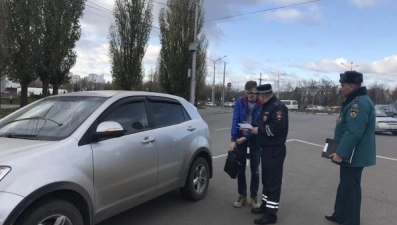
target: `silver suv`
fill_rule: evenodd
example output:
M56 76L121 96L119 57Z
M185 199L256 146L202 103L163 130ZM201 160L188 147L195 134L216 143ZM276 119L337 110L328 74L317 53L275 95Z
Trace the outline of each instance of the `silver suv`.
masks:
M179 187L183 195L192 200L201 200L206 194L212 173L212 160L209 129L193 105L181 98L164 94L141 92L97 91L74 93L48 97L31 104L0 120L0 225L53 225L57 224L74 225L84 225L95 224L105 219Z

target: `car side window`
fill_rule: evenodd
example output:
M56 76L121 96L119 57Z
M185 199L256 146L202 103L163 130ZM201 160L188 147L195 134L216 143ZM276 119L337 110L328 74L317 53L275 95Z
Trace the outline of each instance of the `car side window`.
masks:
M151 102L152 110L155 122L157 127L169 126L172 125L181 123L187 120L190 120L190 117L186 118L187 115L188 117L187 111L185 114L185 110L182 105L178 104L179 103L163 102Z
M147 114L144 102L132 102L120 106L113 110L102 122L109 121L118 122L122 126L126 133L126 134L130 134L135 133L148 128L148 123Z

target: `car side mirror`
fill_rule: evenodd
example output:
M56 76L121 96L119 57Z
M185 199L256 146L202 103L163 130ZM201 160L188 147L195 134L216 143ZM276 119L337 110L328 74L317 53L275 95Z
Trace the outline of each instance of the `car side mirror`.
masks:
M97 138L99 140L104 139L115 138L123 136L125 132L124 131L123 127L118 123L116 122L109 121L107 122L103 122L99 124L95 132L95 138Z

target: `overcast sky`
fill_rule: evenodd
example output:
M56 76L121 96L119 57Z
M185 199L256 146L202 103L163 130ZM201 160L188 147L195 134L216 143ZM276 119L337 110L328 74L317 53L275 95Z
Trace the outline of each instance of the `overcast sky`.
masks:
M208 58L215 59L227 55L224 59L226 63L226 82L231 82L233 87L241 87L248 79L258 80L261 73L266 82L274 83L279 73L281 82L296 81L303 79L319 79L324 77L337 81L340 73L348 69L353 61L354 69L364 73L365 84L370 85L376 82L393 86L397 85L397 29L395 25L397 4L396 0L322 0L292 7L256 13L230 19L212 20L223 17L265 10L310 1L309 0L207 0L204 3L206 21L204 30L209 40ZM85 77L90 73L104 74L106 80L111 80L110 67L108 52L108 31L113 19L112 14L103 8L113 10L114 0L88 0L82 21L82 36L76 47L78 55L77 62L71 72ZM146 71L154 69L161 46L159 42L159 31L153 28L144 60ZM165 7L166 0L156 0L154 10L154 20L153 25L158 27L158 14L161 7ZM216 64L216 83L222 82L223 68L223 61ZM208 73L207 82L212 82L213 72L213 63L208 59Z

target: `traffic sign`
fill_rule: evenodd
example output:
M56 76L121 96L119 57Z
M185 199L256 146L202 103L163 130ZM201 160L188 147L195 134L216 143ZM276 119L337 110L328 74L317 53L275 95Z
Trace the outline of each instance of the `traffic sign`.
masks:
M229 83L231 82L227 83L227 87L230 88L231 87L231 83Z

